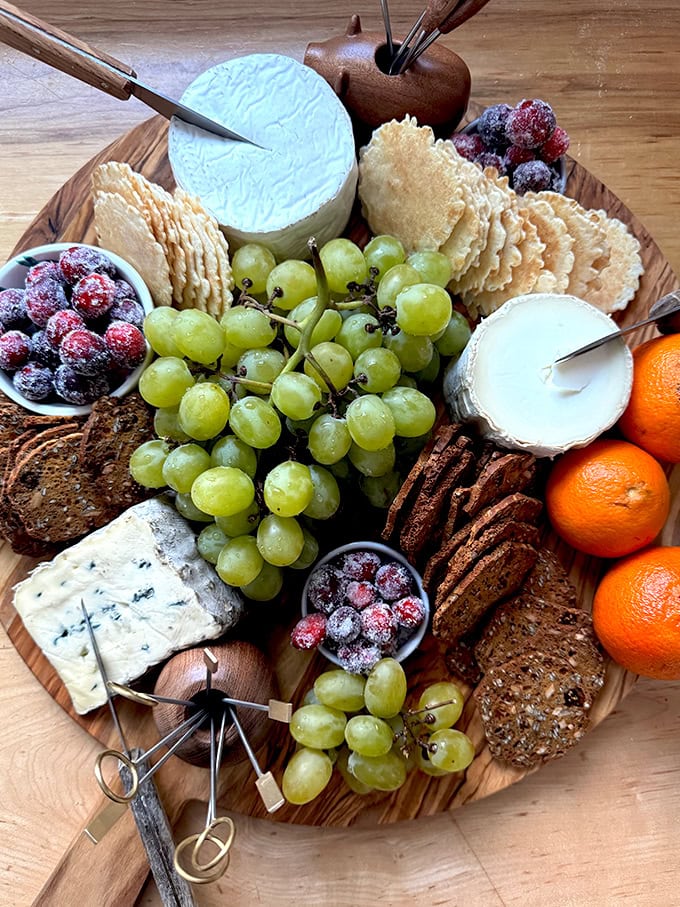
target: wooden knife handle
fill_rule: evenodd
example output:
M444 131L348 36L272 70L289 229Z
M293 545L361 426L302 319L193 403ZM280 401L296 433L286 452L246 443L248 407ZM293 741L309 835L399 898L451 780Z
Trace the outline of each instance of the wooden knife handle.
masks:
M61 30L2 0L0 0L0 41L54 68L89 84L117 98L124 100L130 98L132 87L127 75L136 75L130 67L103 53ZM77 48L93 58L85 57L72 48Z
M451 14L439 27L442 34L447 34L454 30L482 9L490 0L462 0L462 2L455 7Z

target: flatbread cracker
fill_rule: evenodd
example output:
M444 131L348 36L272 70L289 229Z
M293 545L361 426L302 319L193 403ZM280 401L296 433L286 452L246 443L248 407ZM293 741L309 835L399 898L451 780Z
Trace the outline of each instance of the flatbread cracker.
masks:
M599 273L596 279L587 286L583 298L607 314L623 310L634 297L637 291L644 269L640 255L640 243L628 230L625 224L615 218L611 218L602 210L593 212L606 231L606 238L611 251L610 261Z
M565 293L569 282L569 278L574 262L574 255L572 249L574 242L568 231L565 223L545 200L534 198L523 208L524 215L537 228L538 236L544 245L543 258L543 270L538 276L535 292L544 292Z

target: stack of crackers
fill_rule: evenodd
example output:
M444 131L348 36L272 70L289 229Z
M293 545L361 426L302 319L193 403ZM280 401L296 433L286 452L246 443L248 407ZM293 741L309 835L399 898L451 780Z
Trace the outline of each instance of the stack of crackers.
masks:
M123 163L109 162L98 167L93 174L94 214L96 232L100 246L119 255L135 267L147 285L156 305L173 306L181 309L196 308L218 318L231 306L234 283L228 252L230 247L215 218L208 214L198 199L177 188L174 195L152 183Z
M17 553L38 557L52 555L61 547L108 523L124 510L149 496L150 492L134 482L130 475L128 465L131 452L153 434L153 414L138 394L132 393L124 398L102 397L93 404L91 413L86 417L37 416L6 398L0 399L0 465L4 476L0 496L0 533Z
M437 250L448 256L453 273L449 289L460 295L473 318L489 315L510 298L527 293L564 293L581 297L608 314L623 309L635 296L643 270L637 241L623 223L601 211L586 210L573 199L548 191L518 196L494 168L483 169L460 156L450 141L436 140L430 127L419 127L415 119L407 116L402 122L394 120L378 128L360 154L358 190L363 213L374 234L388 233L400 239L407 251Z

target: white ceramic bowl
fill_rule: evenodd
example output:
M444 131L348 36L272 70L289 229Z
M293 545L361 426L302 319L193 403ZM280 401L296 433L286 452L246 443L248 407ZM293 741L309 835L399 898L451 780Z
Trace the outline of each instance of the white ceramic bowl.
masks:
M315 609L308 607L308 589L311 579L318 569L346 553L354 551L373 551L385 560L393 560L405 566L413 578L414 583L418 596L422 599L425 609L425 618L421 624L398 650L395 656L396 660L402 661L418 649L423 639L429 623L430 611L429 597L423 586L420 575L401 553L381 543L369 541L358 541L343 545L329 552L315 563L308 576L302 592L302 614L315 613ZM320 645L317 650L333 663L341 665L337 655L324 645Z
M0 289L23 288L27 271L35 262L58 259L61 252L75 246L82 246L92 248L106 255L113 263L118 271L117 276L127 282L133 287L138 301L147 314L154 308L153 301L146 285L137 271L121 257L105 249L81 243L63 242L49 244L22 251L7 262L0 270ZM55 402L45 403L27 400L15 388L10 375L0 368L0 391L27 410L43 415L68 416L86 414L91 411L91 405L78 406L67 403ZM143 371L150 361L153 355L151 348L147 342L147 354L143 363L133 370L119 387L112 391L111 395L117 397L125 396L135 388Z

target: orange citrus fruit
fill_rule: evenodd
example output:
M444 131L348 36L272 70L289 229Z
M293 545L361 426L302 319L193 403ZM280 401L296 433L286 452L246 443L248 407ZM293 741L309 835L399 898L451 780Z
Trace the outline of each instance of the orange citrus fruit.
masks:
M656 679L680 680L680 547L652 547L634 554L615 564L603 578L595 594L593 605L593 618L594 628L603 646L612 658L629 671Z
M546 486L546 505L549 518L556 532L575 549L598 557L620 557L648 545L657 535L665 523L670 508L670 492L663 469L653 457L640 448L625 441L613 440L597 440L585 448L569 450L553 467Z
M634 373L631 397L619 423L620 430L628 440L643 448L659 460L674 463L680 462L680 333L653 339L640 345L633 351L634 363Z

